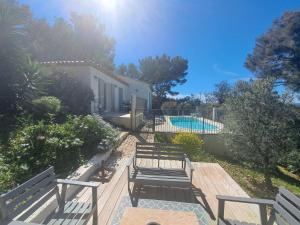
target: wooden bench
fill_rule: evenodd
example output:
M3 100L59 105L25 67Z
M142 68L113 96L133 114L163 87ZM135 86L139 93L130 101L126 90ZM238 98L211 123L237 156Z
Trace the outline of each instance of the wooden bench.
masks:
M255 204L259 205L260 213L261 225L272 225L276 221L277 225L300 225L300 199L290 192L283 188L279 188L279 191L276 197L276 201L266 199L262 199L248 198L228 196L216 196L219 202L218 215L218 225L226 225L230 224L235 225L249 224L249 223L233 220L229 220L224 218L224 214L225 204L226 201L233 202L237 202L251 204ZM269 219L267 217L267 206L271 206L272 210Z
M127 164L128 180L128 190L130 190L130 182L132 182L143 185L164 186L176 187L187 188L192 188L192 183L193 173L194 169L190 161L187 157L181 145L166 144L156 143L136 143L136 150L134 156L129 160ZM160 166L160 160L174 160L181 161L181 168L176 169L162 168ZM158 161L157 168L151 168L141 167L137 166L137 159L150 159ZM133 169L130 169L132 165Z
M0 196L1 222L8 223L15 220L22 221L27 218L53 196L56 195L56 199L58 203L58 209L53 212L50 219L45 218L44 223L51 225L56 224L70 225L85 224L93 214L93 224L97 225L97 188L99 184L94 182L86 182L64 179L56 179L53 166L39 174L12 190ZM75 201L65 201L66 197L67 185L72 185L92 188L92 203L83 203ZM61 191L60 193L57 184L62 184Z

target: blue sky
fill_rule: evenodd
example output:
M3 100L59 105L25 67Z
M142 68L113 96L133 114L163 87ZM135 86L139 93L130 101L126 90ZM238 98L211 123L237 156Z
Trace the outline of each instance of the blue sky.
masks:
M179 55L189 60L188 80L185 84L176 88L182 95L212 92L215 84L223 80L227 80L232 83L239 79L249 79L253 75L243 67L247 54L251 52L255 43L255 39L271 27L272 21L281 16L286 10L296 10L300 8L300 0L49 0L45 1L37 0L21 0L21 2L29 5L35 17L46 18L50 23L57 17L68 18L70 12L90 13L98 17L106 25L107 33L116 40L116 54L115 61L116 65L123 63L137 63L140 58L159 55L165 53L172 56Z

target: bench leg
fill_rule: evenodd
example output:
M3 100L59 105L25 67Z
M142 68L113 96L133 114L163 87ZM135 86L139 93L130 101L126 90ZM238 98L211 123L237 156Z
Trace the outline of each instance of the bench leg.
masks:
M98 214L97 199L97 188L93 188L92 191L92 207L94 211L93 216L93 225L97 225L98 223Z

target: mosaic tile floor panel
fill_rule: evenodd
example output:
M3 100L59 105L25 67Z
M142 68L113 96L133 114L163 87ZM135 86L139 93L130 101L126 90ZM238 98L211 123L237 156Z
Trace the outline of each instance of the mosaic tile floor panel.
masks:
M209 216L205 210L200 204L190 203L181 202L167 201L160 200L146 199L140 199L139 198L137 207L142 208L149 208L165 210L180 211L185 211L194 212L196 215L198 219L199 225L209 225L211 221L210 217ZM120 221L126 208L131 207L133 207L132 204L131 200L129 196L125 197L123 197L114 215L113 221L112 221L111 225L120 225Z

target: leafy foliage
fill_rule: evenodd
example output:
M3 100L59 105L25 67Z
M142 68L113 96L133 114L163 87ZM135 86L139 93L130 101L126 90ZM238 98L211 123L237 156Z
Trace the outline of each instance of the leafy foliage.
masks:
M0 175L6 177L0 187L0 192L12 187L12 185L21 183L27 180L36 174L44 170L50 166L54 166L57 174L66 174L74 170L82 163L93 155L97 153L103 152L114 146L117 133L113 128L104 122L101 118L92 116L85 116L73 117L69 116L66 122L62 124L52 123L48 123L41 121L35 124L27 124L20 128L12 135L0 161L0 167L4 167Z
M166 94L173 95L179 94L171 90L174 87L179 84L180 85L184 84L186 81L185 77L187 74L188 65L188 61L179 56L174 57L172 58L166 55L154 57L147 57L143 59L139 60L139 69L141 73L141 80L145 81L152 84L154 94L160 101L168 96Z
M34 97L36 90L36 82L39 76L39 71L37 65L28 57L25 46L27 46L28 42L26 29L30 16L28 8L21 6L15 1L10 1L4 0L0 2L0 69L0 114L5 115L16 114L22 111L23 107Z
M13 186L15 185L13 178L12 171L11 173L10 166L8 164L4 163L3 157L4 156L0 155L0 193L4 192L4 191L8 190Z
M299 149L295 149L291 151L286 155L286 156L281 159L280 163L287 167L291 172L295 174L299 174L300 176L300 153Z
M135 79L139 79L141 75L139 70L138 69L135 64L131 63L129 63L128 66L127 66L123 64L120 65L117 69L117 73L123 76L127 76L132 78Z
M221 81L221 82L215 85L215 91L213 93L217 100L219 104L223 104L228 96L229 96L231 89L231 87L227 81Z
M83 142L82 149L82 153L85 158L91 158L94 154L108 150L116 144L116 137L117 133L111 126L111 125L102 120L102 118L98 116L93 116L90 115L86 116L82 116L76 117L71 121L74 125L74 131L77 135Z
M259 78L266 77L273 77L287 85L295 91L300 91L300 11L295 11L293 12L287 12L279 19L274 22L270 30L263 35L257 40L253 53L247 57L246 63L246 67L256 74Z
M71 74L61 71L54 70L54 71L46 75L44 75L43 82L45 84L44 91L47 95L56 97L62 101L64 107L63 109L66 114L68 113L78 115L84 115L89 114L91 109L90 103L94 98L93 92L90 87L86 85L77 77Z
M37 119L48 119L48 120L52 118L57 114L58 114L61 109L61 102L58 98L51 96L43 96L43 97L36 99L32 101L33 105L33 109L32 110L33 114L36 118Z
M62 124L52 124L48 125L41 121L37 124L30 125L20 129L10 140L9 145L9 152L7 152L7 161L12 167L12 171L15 176L15 181L19 183L42 171L51 165L55 166L56 171L59 173L77 168L80 163L81 158L80 155L80 149L82 142L75 134L70 123Z
M189 156L193 155L195 151L201 151L203 146L204 142L197 134L191 133L186 133L182 132L184 133L178 133L173 137L172 138L172 143L176 144L180 144L184 146L184 148L188 155Z
M61 18L56 19L53 25L49 25L45 20L32 20L28 29L30 34L30 38L34 41L31 50L36 58L41 61L56 60L92 60L102 65L107 69L112 70L114 69L113 61L114 57L114 40L105 34L105 27L94 16L83 14L71 13L69 22Z
M154 94L153 103L154 108L159 109L162 103L167 100L168 94L173 96L179 93L172 91L172 88L178 85L182 85L186 82L185 78L187 74L188 65L188 61L180 56L172 57L162 54L164 55L153 57L146 57L141 60L140 58L138 68L135 64L131 63L127 65L122 64L117 68L116 72L123 76L127 76L132 78L141 80L152 85L152 90Z
M288 152L295 147L295 141L297 134L294 128L295 114L290 99L285 96L281 96L272 89L274 84L272 80L258 80L249 82L238 82L232 92L230 98L227 98L225 103L226 113L225 118L226 140L231 149L233 154L238 158L254 166L264 170L266 184L271 187L271 182L270 173L278 164L280 157Z

